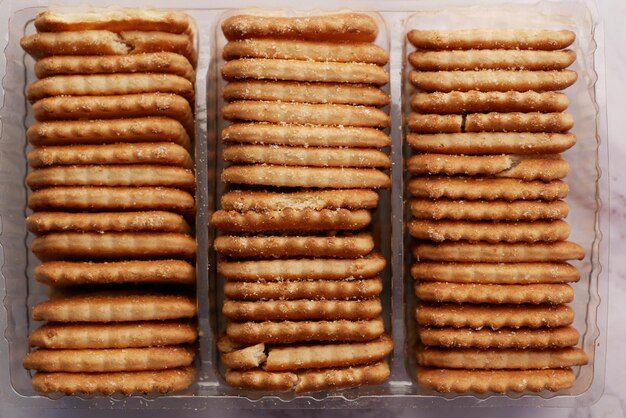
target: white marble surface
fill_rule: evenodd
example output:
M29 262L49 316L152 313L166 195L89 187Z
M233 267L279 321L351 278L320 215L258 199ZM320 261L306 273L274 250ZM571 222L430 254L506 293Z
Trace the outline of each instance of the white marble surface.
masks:
M328 415L339 418L358 416L362 418L389 416L398 418L413 417L455 417L461 415L468 418L477 417L485 418L506 416L510 418L526 417L547 418L579 418L588 417L619 418L626 417L626 358L622 344L626 345L626 328L622 325L626 315L626 259L623 255L626 251L626 169L624 165L626 158L626 144L621 123L626 113L626 26L626 0L598 0L600 15L605 25L606 75L610 163L609 169L611 194L611 224L610 239L611 253L610 268L608 339L605 390L600 400L592 406L578 409L553 408L535 409L512 408L508 409L495 408L420 410L356 411L243 411L239 410L221 411L180 411L173 413L160 414L156 411L84 411L92 418L120 416L128 417L167 416L188 417L211 416L243 418L265 416L304 418ZM3 409L4 413L1 418L33 417L34 411ZM40 417L67 417L66 411L48 410L36 415Z

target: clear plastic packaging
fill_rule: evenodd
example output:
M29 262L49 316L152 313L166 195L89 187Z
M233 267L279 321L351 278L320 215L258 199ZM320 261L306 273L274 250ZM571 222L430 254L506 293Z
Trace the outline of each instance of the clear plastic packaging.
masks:
M181 0L175 5L193 17L198 27L199 58L196 85L197 238L198 242L197 285L200 334L197 383L184 392L161 396L68 396L53 399L36 393L31 386L29 372L22 367L22 359L28 350L27 335L41 324L30 319L30 308L47 297L47 288L33 279L33 268L39 263L28 248L33 237L25 230L28 190L25 184L28 146L24 130L34 122L30 105L25 98L25 87L34 80L33 61L19 46L20 37L34 32L33 18L49 4L45 1L0 0L0 72L3 76L0 92L0 218L2 227L0 231L0 331L0 405L35 408L100 409L311 408L359 408L473 406L535 406L580 407L599 399L604 385L608 279L608 208L608 154L604 81L603 33L592 1L541 2L520 1L507 3L485 0L471 2L450 0L310 1L305 9L293 9L293 2L285 0L216 0L208 4L198 0ZM240 13L301 15L321 14L349 10L371 14L381 26L377 43L390 50L390 82L385 88L391 95L391 125L392 189L381 193L381 202L375 214L374 231L379 247L390 263L383 275L385 288L382 296L386 328L393 336L395 348L390 360L392 374L387 384L300 396L235 390L225 383L214 343L224 324L220 312L224 285L215 272L216 255L210 248L215 232L207 226L212 212L217 209L223 187L219 178L222 167L219 134L224 124L220 117L222 80L219 71L223 64L222 51L225 41L219 25L226 17ZM403 224L407 216L404 200L404 157L408 155L403 139L403 119L407 113L409 92L407 54L412 48L406 41L406 31L415 28L466 28L473 27L527 27L572 29L576 34L577 62L571 67L579 73L578 83L566 90L579 143L565 154L570 163L569 222L572 226L571 240L584 246L587 257L577 265L583 276L575 286L575 326L581 333L581 345L590 357L590 364L577 369L578 378L573 388L556 393L493 395L444 395L420 390L415 381L413 280L408 273L409 252ZM126 2L125 6L168 8L172 4L162 0ZM89 3L62 0L63 7L86 8ZM117 7L115 1L102 0L97 7Z

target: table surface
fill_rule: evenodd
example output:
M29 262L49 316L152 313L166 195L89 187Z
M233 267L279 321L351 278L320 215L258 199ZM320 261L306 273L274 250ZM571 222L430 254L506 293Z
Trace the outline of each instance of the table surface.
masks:
M626 113L626 82L624 78L626 71L626 30L623 25L626 18L626 0L598 0L598 7L601 19L604 23L605 35L606 74L610 165L609 169L611 194L610 201L611 230L610 235L611 256L609 270L609 314L606 377L604 394L598 402L592 406L578 409L558 408L533 409L517 408L487 408L465 409L461 413L466 418L478 417L485 418L505 416L509 418L527 417L542 418L575 418L590 417L621 418L626 417L626 357L620 352L622 344L626 344L626 329L622 322L626 317L626 303L619 303L626 300L626 259L622 256L626 251L626 181L622 181L623 165L626 160L626 141L622 142L622 134L619 122ZM412 417L455 417L461 412L456 409L407 410L387 411L383 414L379 411L267 411L241 410L219 411L220 418L236 417L241 418L266 416L304 418L327 415L339 418L358 416L362 418L392 416L397 418ZM91 418L122 416L129 417L161 416L156 411L87 411ZM33 410L8 410L3 408L5 412L1 418L11 418L32 417ZM177 418L215 415L215 411L176 411ZM38 413L38 417L65 417L65 411L50 410ZM164 416L173 416L171 412Z

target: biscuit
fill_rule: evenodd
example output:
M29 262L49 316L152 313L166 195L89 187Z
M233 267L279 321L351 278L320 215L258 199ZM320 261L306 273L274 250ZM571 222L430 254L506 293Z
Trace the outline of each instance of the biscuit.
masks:
M413 133L407 134L406 140L413 150L418 152L473 155L478 154L499 154L503 153L516 154L554 154L563 152L575 145L576 141L576 135L568 133L521 132L517 133L509 132L482 132L476 133L467 132L463 133L439 134L424 135Z
M322 41L332 41L371 42L376 39L378 32L378 27L374 19L366 14L352 13L340 13L315 16L301 16L295 17L248 15L243 14L229 17L221 23L221 28L226 38L230 41L237 39L258 38L300 39Z
M423 134L450 133L459 133L464 132L464 120L466 119L466 115L454 114L445 115L433 114L420 114L411 112L408 117L407 124L410 130L410 131Z
M375 248L372 234L362 233L357 235L341 236L233 236L225 235L217 237L214 242L215 249L219 254L229 257L278 258L311 257L355 258L367 255Z
M571 302L574 297L574 290L569 284L487 284L465 283L425 282L415 284L415 293L420 300L432 302L477 303L502 304L558 304Z
M575 328L569 326L549 329L502 329L498 330L484 329L476 330L468 328L420 328L418 335L422 344L429 346L435 346L465 348L473 347L478 348L515 348L519 349L526 348L540 349L569 347L577 344L580 336Z
M577 73L571 70L549 71L531 71L521 70L517 71L499 70L457 71L441 71L429 72L412 70L409 75L410 82L413 86L426 91L435 91L450 92L455 90L464 91L476 90L481 91L495 91L504 92L512 90L517 91L549 91L562 90L574 84L577 79Z
M166 73L180 76L192 82L195 80L195 71L193 67L185 57L179 54L171 52L157 52L132 55L79 56L63 55L56 55L40 59L35 64L35 75L39 78L43 78L58 75L132 73Z
M185 128L191 138L194 134L194 122L193 111L186 100L182 97L175 94L151 93L137 94L106 96L83 96L71 97L59 96L44 98L34 103L32 107L34 117L39 121L80 119L118 119L126 117L136 118L141 117L168 117L179 121Z
M294 209L288 208L283 210L258 212L251 211L245 212L227 211L221 210L214 213L211 218L211 224L220 231L229 233L240 232L244 233L278 231L315 231L338 230L358 230L364 228L372 222L371 212L367 210L329 209L318 210L310 209Z
M377 86L383 86L389 82L389 75L385 69L375 64L359 63L305 61L293 60L251 58L247 59L239 59L226 62L222 68L221 73L223 78L229 81L240 79L247 79L313 82L371 84Z
M267 357L265 353L265 345L262 343L224 353L221 354L220 359L221 363L230 369L243 370L253 369L259 367L261 363L265 362Z
M240 350L246 347L246 344L237 343L232 340L226 335L223 335L217 339L217 348L220 353L230 353L235 351Z
M479 263L471 262L467 263L461 262L449 263L429 262L421 261L412 265L410 271L413 278L422 281L439 281L457 283L482 283L505 284L528 284L577 282L580 278L580 273L577 268L567 263L528 262L520 263L509 262L503 263Z
M241 261L220 260L217 268L219 273L226 278L234 280L256 282L260 280L267 281L294 280L339 280L347 278L360 279L374 277L382 272L386 265L386 260L380 253L371 253L366 256L354 259L298 259L276 260Z
M468 50L416 51L408 54L408 61L416 70L431 71L445 71L490 69L511 70L559 70L564 69L571 65L576 59L576 54L573 50L551 51L543 51L508 49L472 49Z
M417 112L427 114L438 114L484 112L561 112L568 108L569 100L565 94L554 92L542 92L528 91L518 92L514 91L498 92L489 91L485 92L471 90L466 92L454 91L450 92L416 93L410 99L411 108Z
M187 192L179 189L159 187L52 187L35 191L28 197L28 207L35 211L42 210L52 211L61 210L85 210L89 211L108 210L165 210L185 214L193 214L195 210L195 204L193 196Z
M468 369L516 369L520 370L560 368L586 364L588 360L587 355L581 349L572 347L540 350L532 349L517 350L513 349L476 349L472 348L460 349L450 349L431 347L418 347L416 351L417 363L422 366Z
M505 29L485 28L479 29L431 30L410 30L407 35L409 42L419 49L492 49L549 50L556 50L568 47L575 41L575 33L568 30L524 29Z
M448 243L427 243L423 242L415 245L412 250L413 256L418 260L472 262L488 262L492 263L515 262L559 262L571 260L582 260L585 255L584 249L576 243L564 241L559 242L535 243L499 243L495 244L485 243L454 242Z
M296 166L337 167L370 167L391 168L391 159L384 153L375 149L361 148L322 148L287 146L247 145L229 145L223 148L223 160L236 163L270 164Z
M391 374L388 363L384 361L372 365L368 365L344 368L345 369L327 369L306 371L298 374L298 382L295 387L296 393L302 393L319 391L324 390L335 390L345 388L355 387L363 385L374 385L381 384L387 380Z
M251 370L226 370L225 377L226 383L235 388L244 389L265 390L273 392L284 392L292 390L298 381L298 376L290 372L269 372L259 369L253 369Z
M476 221L485 220L530 221L540 220L563 219L568 215L568 206L566 202L558 200L554 201L514 201L510 202L502 201L472 201L460 200L456 201L444 199L412 199L410 203L411 214L417 220L439 220L443 219Z
M289 103L266 101L236 101L225 105L222 109L222 117L227 120L240 120L262 122L296 124L306 124L384 128L389 126L390 118L388 114L375 107L328 104Z
M389 59L389 54L383 47L370 43L362 43L352 42L348 43L309 41L281 39L270 39L256 38L228 42L223 49L223 59L228 60L247 58L284 59L292 60L345 62L350 63L355 62L385 65Z
M129 231L174 232L190 234L191 229L183 217L174 213L162 211L138 212L109 212L87 213L45 212L37 211L26 218L26 225L28 230L38 235L53 232L73 231L78 232L118 232Z
M93 285L127 283L152 283L185 284L195 284L195 267L183 260L156 260L146 261L136 260L134 261L125 261L98 263L90 262L70 262L62 261L42 263L35 268L34 275L35 279L42 283L53 286Z
M90 373L48 373L40 372L35 374L32 379L32 383L35 390L42 393L62 393L67 395L84 394L88 395L98 393L105 395L111 395L118 392L128 396L134 393L150 393L154 392L163 393L183 390L192 384L196 375L195 367L184 367L166 370L156 370L136 372Z
M429 303L420 303L416 310L416 319L418 324L422 326L445 327L461 328L466 327L477 329L488 327L494 330L505 328L529 328L534 329L548 327L559 327L571 325L574 317L574 311L569 305L485 305Z
M408 188L412 196L416 197L433 199L446 198L454 200L501 200L511 201L518 200L550 200L564 199L569 191L569 186L565 182L558 180L547 182L537 180L533 181L525 181L517 179L499 178L473 178L438 176L421 176L412 178L408 182Z
M170 187L191 190L195 189L195 177L193 172L180 167L153 165L91 165L79 165L75 166L56 166L37 169L32 171L27 175L26 182L29 187L34 190L48 187L61 186L109 186L138 187L142 186L151 187Z
M109 292L97 292L73 295L47 300L32 307L32 318L37 321L70 322L111 322L144 321L177 319L194 317L197 312L195 299L189 296L169 294L170 295L118 291Z
M223 88L223 97L225 101L244 100L279 101L290 102L343 104L360 105L380 107L388 105L390 101L389 95L379 88L366 85L356 85L344 83L308 83L279 81L246 80L242 81L231 81Z
M372 128L354 127L320 126L313 126L286 124L242 123L235 123L224 128L222 132L222 141L226 143L243 143L302 146L339 147L367 147L380 148L390 146L391 138L384 131Z
M384 335L370 342L358 343L319 345L313 345L278 347L270 348L267 358L263 368L268 371L281 371L303 369L317 369L331 367L352 367L358 365L375 363L384 359L393 350L393 341L389 336Z
M243 212L252 211L276 211L288 209L310 209L320 211L326 209L348 209L352 210L363 209L374 209L378 204L378 193L372 190L363 189L323 190L288 192L253 191L241 190L232 190L222 194L221 205L223 210Z
M127 74L104 74L82 75L61 75L48 77L31 83L27 88L27 98L32 103L44 98L54 96L99 96L146 93L170 93L180 95L192 103L194 99L194 90L193 83L182 77L171 74L154 74L131 73Z
M456 392L460 393L471 392L480 394L490 392L495 393L518 392L541 392L545 390L558 391L573 386L576 377L571 368L536 370L482 370L440 369L417 367L417 381L422 388L434 390L440 392Z
M235 342L251 344L266 343L276 343L283 344L296 342L317 341L366 342L380 337L384 332L384 323L381 317L372 320L352 321L346 320L324 321L284 321L274 322L270 321L258 322L228 322L226 329L227 335Z
M193 361L195 350L185 347L171 346L173 347L155 347L111 349L81 349L77 350L67 349L40 349L28 353L23 362L24 368L47 372L103 372L136 371L169 369L178 367L189 366Z
M56 232L35 238L32 242L32 251L41 261L70 260L86 258L97 260L135 258L139 259L162 258L181 258L191 260L195 259L196 249L196 243L194 238L188 235L179 233L132 232Z
M132 164L169 165L176 166L191 170L194 168L194 162L187 150L181 146L171 142L156 142L152 143L127 143L96 145L75 145L38 147L29 152L27 156L29 164L32 168L39 168L48 166L67 165L99 165Z
M181 146L188 150L191 150L191 140L181 123L173 119L158 117L148 117L148 118L100 120L50 121L33 124L27 131L27 137L30 143L35 146L69 145L73 146L81 144L87 144L92 145L96 144L170 142Z
M233 165L224 169L221 176L222 181L226 183L244 184L266 186L320 188L350 189L359 188L389 188L391 184L390 177L385 173L377 169L365 168L312 167L301 167L270 165Z
M262 282L227 281L224 285L224 295L229 299L250 301L279 299L284 300L309 299L335 300L368 299L378 296L382 291L382 281L379 277L374 279L356 280L305 280Z
M222 312L225 317L234 321L272 321L285 320L289 321L298 320L372 320L380 316L382 309L380 299L364 300L304 300L240 301L226 300L223 305Z
M482 221L430 220L411 220L407 226L412 237L438 242L466 240L467 241L482 241L490 243L505 242L511 243L516 242L549 242L566 240L569 236L570 228L566 222L561 220L547 221L535 221L531 222L517 221L510 222L504 221L493 222L487 221Z
M459 174L472 176L477 175L487 175L499 177L517 178L527 181L539 180L548 181L557 180L566 177L569 171L569 163L559 155L484 155L476 156L441 154L428 153L411 156L407 161L407 171L412 174L441 174L454 175Z
M176 34L152 30L148 31L131 30L119 32L119 35L123 42L132 47L130 54L140 54L160 52L172 52L184 56L194 68L197 64L197 54L192 40L187 34Z

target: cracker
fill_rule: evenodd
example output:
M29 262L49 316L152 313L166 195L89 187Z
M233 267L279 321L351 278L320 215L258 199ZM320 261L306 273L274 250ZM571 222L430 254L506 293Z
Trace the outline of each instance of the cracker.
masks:
M68 372L72 373L87 372L91 373L98 372L117 372L170 369L177 367L189 366L193 361L195 350L185 347L172 346L168 347L116 348L71 350L67 349L52 350L41 349L28 353L24 359L24 368L47 372Z
M190 102L194 101L194 90L193 83L182 77L171 74L153 74L132 73L128 74L105 74L83 75L61 75L44 78L30 84L27 88L27 98L32 103L44 98L54 96L99 96L146 93L170 93L182 96Z
M240 301L226 300L223 305L222 312L225 317L231 320L238 321L311 320L317 319L322 320L372 320L380 316L382 309L380 299L364 300L301 300Z
M299 259L244 261L233 261L221 260L218 264L218 272L227 279L255 282L259 280L271 281L288 280L340 280L346 278L362 279L376 276L382 272L387 264L385 259L380 253L371 253L366 256L354 259Z
M476 222L470 221L440 220L413 220L408 223L408 229L412 237L420 239L425 239L438 242L463 240L472 241L482 241L491 243L504 242L549 242L566 240L569 236L570 228L566 222L561 220L547 221L535 221L531 222L517 221L512 222L502 221L497 222L481 221Z
M132 73L166 73L180 76L192 82L195 80L195 71L193 67L185 57L179 54L171 52L156 52L131 55L80 56L65 55L42 58L35 63L35 75L39 78L43 78L58 75Z
M329 209L318 210L310 209L295 209L287 208L283 210L258 212L250 211L241 213L236 211L227 211L221 210L214 213L211 218L211 224L220 231L229 233L238 232L245 233L275 231L314 231L337 230L358 230L364 228L372 222L371 212L367 210Z
M517 71L499 70L457 71L441 71L429 72L412 70L409 75L410 82L413 86L426 91L437 91L448 92L456 90L463 91L477 90L482 91L496 91L503 92L512 90L517 91L549 91L562 90L574 84L577 79L577 73L571 70L549 71L531 71L521 70Z
M417 152L456 154L498 154L502 153L517 154L554 154L563 152L575 145L577 137L571 133L522 132L518 133L508 132L481 132L477 133L465 132L463 133L439 134L424 135L413 133L407 134L407 143Z
M312 191L282 192L232 190L222 194L221 205L224 210L244 212L249 211L285 210L289 208L296 209L311 209L315 210L334 209L374 209L378 204L378 193L372 190L352 189L343 190L320 190Z
M222 130L222 141L226 143L248 143L301 146L340 147L368 147L381 148L391 145L391 138L384 131L372 128L354 127L317 126L279 124L247 123L236 123L228 126Z
M194 46L193 41L187 34L176 34L152 30L148 31L131 30L119 32L119 35L123 42L132 47L130 54L140 54L160 52L172 52L184 56L194 68L197 64L197 52Z
M132 164L169 165L176 166L191 170L194 168L194 162L187 150L181 146L171 142L156 142L152 143L129 143L94 145L74 145L37 147L28 153L27 157L30 167L37 168L59 165L87 165Z
M236 101L225 105L222 109L222 117L227 120L240 120L260 122L299 124L306 124L384 128L389 126L390 118L388 114L381 110L373 107L330 104L290 103L266 101Z
M424 282L415 284L415 293L420 300L434 302L475 303L504 304L559 304L573 302L574 290L569 284L487 284L465 283Z
M264 282L227 281L224 285L224 294L228 299L250 301L279 299L284 300L307 299L338 300L363 299L374 298L382 292L382 281L379 277L374 279L356 280L307 280Z
M324 321L284 321L274 322L270 321L258 322L229 322L226 328L227 335L235 342L251 344L266 343L276 343L283 344L296 342L317 341L365 342L378 338L384 333L384 323L381 317L373 320L352 321L346 320Z
M422 366L468 369L517 369L522 370L559 368L585 364L589 361L587 355L581 349L572 347L540 350L532 349L517 350L513 349L476 349L472 348L462 349L448 349L432 347L418 347L416 354L418 364Z
M26 182L29 187L34 190L42 188L58 186L116 186L131 187L135 186L158 187L171 187L191 190L195 189L195 177L192 171L173 166L147 165L79 165L75 166L56 166L37 169L27 175Z
M251 370L227 370L225 374L226 383L233 387L242 389L265 390L275 392L284 392L292 390L298 381L298 376L290 372L269 372L259 369L253 369Z
M533 329L549 327L559 327L571 325L574 317L574 310L567 305L487 305L428 303L420 303L416 310L416 319L419 325L424 326L482 329L484 327L488 327L494 330L505 328L529 328Z
M383 67L373 64L350 62L326 62L253 58L252 58L247 59L239 59L226 62L222 68L221 73L223 78L229 81L240 79L274 80L312 82L371 84L377 86L383 86L389 82L389 75Z
M197 312L195 299L189 296L172 294L168 295L133 292L114 291L112 292L97 292L67 296L44 301L38 304L32 308L32 318L37 321L72 322L116 322L163 320L186 318L193 318Z
M340 344L276 347L270 348L264 367L266 371L281 371L303 369L317 369L331 367L352 367L358 365L375 363L380 361L390 354L393 348L393 341L389 336L384 335L370 342Z
M230 257L281 258L310 257L357 258L368 254L375 248L372 234L362 233L357 235L343 236L233 236L225 235L217 237L214 242L215 250L220 254Z
M85 119L118 119L126 117L136 118L141 117L168 117L179 121L185 128L190 137L193 137L195 127L193 113L188 101L182 97L175 94L151 93L144 94L134 94L107 96L85 96L69 97L59 96L44 98L33 104L32 108L34 117L39 121Z
M130 51L130 46L124 43L117 33L106 30L87 30L76 32L45 32L24 36L20 41L20 45L25 51L36 59L54 55L127 55Z
M576 376L570 368L538 370L469 370L439 369L418 367L417 372L418 383L422 388L434 390L440 392L456 392L460 393L473 392L480 394L490 392L500 393L515 392L541 392L545 390L556 392L573 386Z
M439 92L427 93L415 93L410 100L411 107L414 111L427 114L469 113L476 112L561 112L567 109L569 101L564 93L527 91L519 92L512 91L502 92L483 92L471 90L464 92L454 91L446 93Z
M498 330L484 329L476 330L468 328L420 328L418 334L423 345L462 348L515 348L520 349L527 348L540 349L569 347L577 344L580 336L577 330L571 326L548 329L502 329Z
M528 284L577 282L580 278L580 273L577 268L567 263L530 262L520 263L509 262L503 263L476 263L472 262L466 263L461 262L451 263L428 262L422 261L411 266L411 274L414 279L424 281L442 281L456 283L482 283L505 284Z
M174 213L162 211L138 212L121 212L76 213L56 212L41 212L37 211L26 218L26 226L29 231L39 235L51 232L73 231L98 232L110 232L137 231L191 233L191 228L182 216Z
M228 42L223 49L223 59L229 60L244 58L287 59L292 60L346 62L355 62L385 65L389 59L389 53L383 48L375 44L354 42L346 43L277 39L269 39L255 38Z
M409 54L408 61L416 70L433 71L467 70L488 69L515 70L559 70L564 69L571 65L576 59L576 54L573 50L551 51L543 51L507 49L487 49L483 50L472 49L468 50L416 51Z
M87 258L95 260L134 258L140 259L161 258L180 258L194 260L196 252L196 244L195 239L186 234L176 233L132 232L57 232L35 238L32 243L32 251L41 261L68 260Z
M270 165L233 165L223 170L221 177L223 182L228 183L268 186L289 187L324 188L347 189L364 188L390 188L391 180L387 174L377 169L365 168L310 167L301 167Z
M155 30L174 33L187 33L192 30L192 22L189 16L184 13L175 11L140 8L135 9L131 8L113 9L95 9L79 12L63 13L49 9L38 14L35 20L35 26L38 31L43 32L76 31L105 29L113 31L138 30L144 31Z
M35 374L32 379L32 383L35 390L42 393L63 393L67 395L84 394L88 395L98 393L105 395L111 395L118 392L128 396L134 393L163 393L183 390L192 384L196 375L195 367L183 367L166 370L135 372L91 373L46 373L40 372Z
M229 145L223 148L223 160L238 163L273 164L278 165L301 166L334 167L370 167L391 168L391 161L389 156L378 150L366 148L321 148L288 146L246 145Z
M569 172L569 163L559 155L484 155L476 156L441 154L428 153L411 156L407 161L407 171L412 174L441 174L454 175L459 174L472 176L477 175L487 175L499 177L517 178L527 181L539 180L550 181L565 178Z
M319 391L324 390L334 390L359 386L364 385L375 385L384 383L389 377L391 373L389 366L386 361L370 365L360 366L341 369L330 369L315 371L308 371L298 374L299 381L295 387L296 393L302 393Z
M499 199L508 201L521 200L550 200L564 199L569 191L569 186L561 180L556 180L549 182L537 181L525 181L517 179L497 178L476 178L433 176L421 176L413 178L408 181L408 187L411 195L415 197L436 199L445 198L456 200L476 200L481 199L490 201Z
M362 105L380 107L388 105L390 101L389 95L379 88L366 85L357 85L342 83L308 83L279 81L246 80L242 81L230 81L223 89L223 97L225 101L245 100L280 101L288 102L341 104Z
M500 243L496 244L459 242L445 243L420 243L415 245L412 250L414 257L419 260L470 262L494 262L498 263L507 262L561 262L569 260L582 260L585 255L584 249L576 243L565 241L546 243Z
M294 17L251 15L243 14L229 17L221 23L222 30L227 39L231 41L236 39L259 38L301 39L323 41L338 41L371 42L376 39L378 32L378 27L374 19L366 14L352 13L340 13L315 16L300 16Z
M410 204L411 214L415 219L434 220L448 219L453 220L468 220L472 221L489 220L532 221L546 219L564 219L568 213L568 204L563 201L514 201L510 202L502 201L469 201L461 200L455 201L444 199L413 199Z
M136 260L132 261L106 262L102 263L86 262L68 262L62 261L42 263L35 268L34 275L39 282L52 286L96 285L105 284L132 283L146 283L195 284L195 267L183 260L154 260L146 261Z
M29 196L28 207L34 210L85 210L89 211L108 210L166 210L184 214L191 214L195 212L195 204L193 196L187 192L179 189L158 187L53 187L35 191Z
M74 146L80 144L103 144L122 143L171 142L181 146L188 150L191 150L191 141L182 124L174 119L157 117L149 117L147 118L104 120L96 120L52 121L33 124L27 131L27 137L30 143L35 146L68 145Z
M416 47L420 49L493 49L500 48L507 49L556 50L568 47L575 41L575 33L567 30L529 29L517 28L511 29L480 28L476 29L434 30L410 30L407 35L408 40Z
M220 359L223 364L230 369L245 370L256 368L265 361L267 357L265 353L265 345L262 343L221 354Z

